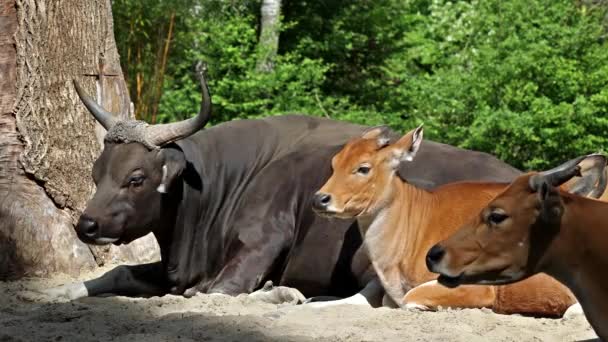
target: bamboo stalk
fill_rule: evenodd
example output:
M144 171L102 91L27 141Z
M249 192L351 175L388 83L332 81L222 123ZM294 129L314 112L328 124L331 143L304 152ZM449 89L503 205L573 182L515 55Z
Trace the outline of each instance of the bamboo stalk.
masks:
M161 96L162 94L162 87L164 79L165 71L169 53L173 30L175 19L175 12L172 12L171 14L167 36L164 47L163 54L161 60L161 65L159 73L157 80L156 96L154 100L153 107L151 122L152 124L156 123L157 114Z
M141 71L137 71L136 78L136 102L137 104L135 112L135 116L138 120L142 119L141 115L143 107L142 95L143 81L143 76ZM141 47L142 46L138 45L137 52L137 65L141 65Z

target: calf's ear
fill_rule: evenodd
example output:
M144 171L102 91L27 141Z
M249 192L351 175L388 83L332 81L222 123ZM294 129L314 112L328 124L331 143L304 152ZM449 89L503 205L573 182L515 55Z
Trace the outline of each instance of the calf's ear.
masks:
M421 124L419 127L409 132L392 145L391 147L393 155L392 158L391 163L394 167L398 167L401 162L408 161L412 161L416 155L420 147L421 143L423 139L423 129Z
M183 152L177 149L171 148L162 148L159 152L157 157L160 165L162 174L160 183L156 190L160 193L167 193L174 182L182 173L186 166L186 161Z

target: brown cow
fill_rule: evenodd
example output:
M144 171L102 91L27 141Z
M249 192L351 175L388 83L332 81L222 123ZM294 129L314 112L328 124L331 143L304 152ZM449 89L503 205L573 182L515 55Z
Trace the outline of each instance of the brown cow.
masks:
M487 307L501 313L519 313L549 316L560 316L575 300L571 293L559 283L546 275L536 276L520 284L501 287L467 286L451 289L441 286L434 280L436 276L428 271L425 262L425 256L432 245L452 233L505 188L508 184L461 182L442 186L431 192L411 185L396 174L395 169L400 162L413 160L422 140L422 127L412 131L390 146L382 128L375 128L365 133L362 137L349 142L332 160L333 174L316 195L313 202L314 208L319 214L341 218L357 218L373 266L389 298L400 307L413 307L427 309L442 307L474 308ZM595 176L602 174L607 161L603 156L595 155L589 158L595 166L589 174ZM582 177L584 183L596 184L597 181ZM588 190L588 186L580 186L579 188Z
M608 245L608 203L573 195L557 188L579 171L579 167L573 163L552 173L530 173L519 177L458 231L446 240L433 247L434 252L442 257L434 257L429 266L433 271L441 274L440 281L448 286L456 286L462 284L504 284L520 281L541 272L551 275L570 288L577 297L589 322L602 340L608 341L608 275L605 271L608 267L606 252Z

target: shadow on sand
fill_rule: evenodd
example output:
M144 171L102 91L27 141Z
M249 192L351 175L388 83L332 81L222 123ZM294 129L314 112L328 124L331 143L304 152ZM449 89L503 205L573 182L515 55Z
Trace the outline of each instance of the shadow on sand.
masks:
M163 314L165 303L156 300L152 305L144 300L132 301L119 297L107 297L105 298L89 298L79 301L64 303L33 304L24 302L20 305L0 308L0 342L33 341L178 341L258 341L287 342L316 341L310 337L289 335L281 335L271 329L273 319L281 315L278 310L262 316L219 315L186 311L174 313L175 306L180 306L179 302L169 304L173 307ZM204 309L205 303L201 303L200 309Z

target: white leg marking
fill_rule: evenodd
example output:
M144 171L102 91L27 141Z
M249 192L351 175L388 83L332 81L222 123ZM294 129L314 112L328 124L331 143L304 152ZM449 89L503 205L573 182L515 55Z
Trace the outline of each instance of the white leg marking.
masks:
M342 305L356 305L361 306L372 307L365 296L363 296L360 292L350 297L338 300L333 301L321 302L315 302L302 304L309 307L318 308L322 308L335 306Z
M429 311L431 310L428 306L420 304L413 302L409 302L404 305L403 308L412 310ZM413 289L412 290L423 287L434 286L438 284L437 280L433 280L424 283L417 286Z
M369 307L374 307L374 305L380 305L382 296L384 291L379 279L374 278L358 293L350 297L334 301L306 303L304 305L316 308L321 308L342 305L353 305ZM376 303L378 304L371 304Z
M566 311L563 316L563 318L568 319L572 319L579 316L584 316L584 313L582 307L580 303L576 303L572 305L566 310Z

